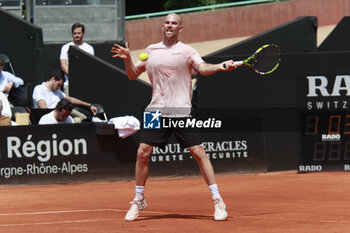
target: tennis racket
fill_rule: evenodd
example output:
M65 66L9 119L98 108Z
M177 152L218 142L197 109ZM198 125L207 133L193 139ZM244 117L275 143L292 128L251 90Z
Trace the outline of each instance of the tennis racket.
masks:
M246 59L242 61L235 61L234 63L237 67L240 66L244 65L249 67L253 69L256 73L263 75L269 74L276 70L278 67L281 61L281 53L280 49L277 45L271 44L266 44L256 50L256 52ZM223 66L226 70L226 65L224 62Z

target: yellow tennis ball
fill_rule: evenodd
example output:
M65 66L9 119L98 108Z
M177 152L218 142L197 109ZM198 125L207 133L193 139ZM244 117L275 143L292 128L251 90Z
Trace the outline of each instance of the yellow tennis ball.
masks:
M146 53L141 53L139 56L140 60L142 61L146 61L148 58L148 54Z

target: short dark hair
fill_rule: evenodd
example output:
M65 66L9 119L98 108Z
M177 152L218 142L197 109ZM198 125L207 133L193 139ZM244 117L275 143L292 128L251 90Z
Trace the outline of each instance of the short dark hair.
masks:
M48 80L52 80L51 79L53 76L55 80L58 81L63 80L64 83L65 81L66 80L64 75L62 71L60 70L55 70L51 72L50 73L48 79Z
M4 67L4 64L2 59L0 59L0 66L3 67Z
M79 22L75 23L74 23L71 28L71 32L74 33L74 30L77 28L81 27L82 28L82 32L85 33L85 28L84 24L78 23Z
M75 107L74 106L70 101L65 98L62 99L57 103L56 108L60 113L63 109L67 111L73 111L71 110Z

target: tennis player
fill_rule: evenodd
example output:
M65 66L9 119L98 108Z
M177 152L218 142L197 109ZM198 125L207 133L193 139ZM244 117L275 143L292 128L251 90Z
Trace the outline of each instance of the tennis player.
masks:
M136 80L142 72L146 71L152 84L153 90L151 102L146 109L147 111L156 109L160 111L163 117L172 116L181 116L182 117L190 115L191 107L192 84L191 80L192 68L203 75L210 75L220 71L230 71L236 68L233 61L229 60L218 64L210 64L205 62L200 56L196 50L178 40L179 33L183 30L182 20L179 15L172 13L167 15L162 26L162 30L164 37L163 41L148 46L145 51L148 55L148 59L144 61L139 60L135 65L132 61L127 41L124 48L116 43L112 49L113 57L118 57L123 59L125 63L125 69L130 80ZM146 181L148 174L149 166L148 162L154 146L164 147L167 143L170 136L174 134L182 147L187 148L195 159L200 169L201 173L211 192L215 210L214 215L214 220L225 220L228 216L225 203L220 195L216 181L213 167L205 152L201 142L199 133L192 130L175 128L171 129L167 128L165 129L151 130L143 129L141 133L141 139L137 154L137 158L135 170L136 186L136 194L134 199L130 202L131 206L125 217L125 221L132 221L136 219L141 211L147 206L144 194Z

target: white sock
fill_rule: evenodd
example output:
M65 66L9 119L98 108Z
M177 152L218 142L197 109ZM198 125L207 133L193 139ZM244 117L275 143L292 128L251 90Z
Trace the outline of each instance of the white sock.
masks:
M141 200L145 199L144 198L145 186L135 186L135 188L136 194L134 199Z
M217 184L212 184L214 185L210 185L208 186L211 192L212 196L212 198L213 200L218 199L222 199L219 193L218 187Z

